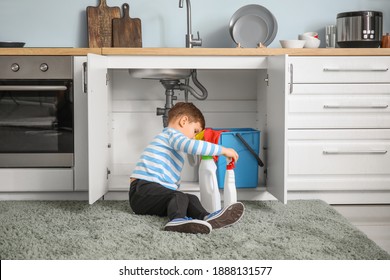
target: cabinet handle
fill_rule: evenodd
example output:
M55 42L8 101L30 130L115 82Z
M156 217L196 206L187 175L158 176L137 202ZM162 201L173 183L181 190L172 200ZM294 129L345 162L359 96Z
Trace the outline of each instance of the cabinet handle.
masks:
M290 90L289 88L290 94L292 94L293 90L293 80L294 82L293 75L293 64L290 64L290 70L289 68L290 72Z
M387 103L386 105L324 105L323 108L326 109L384 109L388 108L388 107Z
M84 62L82 65L82 87L84 88L81 90L85 93L87 93L87 62Z
M62 85L54 86L56 85L51 86L39 85L1 85L0 87L0 91L24 91L28 92L33 91L63 91L67 90L67 87Z
M323 150L323 154L326 155L351 155L356 154L360 155L361 154L387 154L387 150L371 150L363 151L365 150L359 151L337 151L327 150Z
M323 71L326 72L386 72L390 69L388 68L364 69L356 69L338 68L323 68Z

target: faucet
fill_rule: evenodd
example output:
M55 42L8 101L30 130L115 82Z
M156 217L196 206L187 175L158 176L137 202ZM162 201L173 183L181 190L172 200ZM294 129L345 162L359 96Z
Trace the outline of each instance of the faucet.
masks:
M208 95L206 88L197 80L197 69L191 70L191 75L192 79L197 87L202 91L202 95L193 90L189 85L189 78L185 78L185 83L180 90L184 90L185 94L185 101L188 102L188 96L189 92L196 98L200 100L206 99ZM187 8L187 25L186 44L186 48L191 48L195 46L202 46L202 39L200 39L199 30L197 33L199 38L193 39L192 28L191 4L190 0L186 0ZM184 0L179 0L179 8L183 8Z
M202 39L200 39L199 32L200 31L197 32L198 36L198 38L193 38L191 23L191 5L190 0L186 0L187 8L187 25L186 44L186 48L191 48L195 46L201 46L202 44ZM179 0L179 8L183 8L184 0Z

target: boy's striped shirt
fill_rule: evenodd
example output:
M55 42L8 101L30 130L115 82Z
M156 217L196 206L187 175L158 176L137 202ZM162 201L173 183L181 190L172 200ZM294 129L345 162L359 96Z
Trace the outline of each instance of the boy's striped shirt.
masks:
M217 155L221 155L222 150L222 146L211 143L205 141L190 139L180 132L172 128L164 128L164 130L154 138L150 144L144 150L133 172L130 177L158 183L170 189L176 190L180 186L181 176L181 172L184 165L184 154L201 155L213 156Z

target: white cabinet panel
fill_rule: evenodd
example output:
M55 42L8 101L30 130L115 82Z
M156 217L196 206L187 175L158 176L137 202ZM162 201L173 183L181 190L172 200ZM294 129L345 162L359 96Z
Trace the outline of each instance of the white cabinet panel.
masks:
M292 82L295 83L388 83L390 80L390 57L357 57L349 56L347 57L292 57L290 62L293 66L292 75Z
M301 174L297 175L288 175L288 191L310 191L314 192L323 191L329 191L334 192L335 197L341 191L349 191L357 193L360 192L360 200L363 202L369 203L369 201L365 199L367 194L376 195L378 200L384 201L386 196L381 196L381 191L390 191L390 175L369 175L365 174L343 175L337 174L319 175Z
M46 192L73 191L73 169L71 168L64 169L54 168L41 168L37 169L27 168L14 168L16 169L7 168L5 169L0 169L0 179L1 183L0 190L2 192Z
M219 69L223 70L230 69L267 69L267 58L263 56L179 56L174 54L169 56L157 56L153 54L149 56L140 55L130 56L109 56L107 68L112 69L186 69Z
M88 115L87 104L88 100L87 95L84 91L83 63L88 61L84 55L83 57L74 57L74 132L74 187L75 191L88 191L88 124L87 119L88 121L87 113Z
M288 153L288 187L290 191L295 190L309 190L313 191L324 190L331 190L335 191L346 190L357 191L390 190L390 130L380 129L369 130L365 129L341 130L316 130L289 130Z
M289 99L289 112L294 113L340 113L348 113L352 112L359 113L390 113L390 96L355 96L351 95L345 96L320 96L306 95L304 96L294 96Z
M106 81L107 77L107 62L105 57L99 55L89 54L88 57L87 81L88 87L88 166L89 200L91 204L102 197L108 191L108 182L107 173L109 157L108 154L108 147L109 141L108 132L109 120L108 116L109 112L109 100L108 89Z
M371 84L364 84L360 83L350 84L341 84L337 83L333 84L326 84L323 83L319 84L293 84L291 94L292 95L346 95L356 96L357 95L390 95L390 85L385 83Z
M386 141L381 140L375 141L365 141L349 139L344 140L310 141L309 140L295 141L289 141L288 148L289 157L288 168L288 172L293 175L300 174L348 174L352 175L365 174L390 174L390 139Z
M267 128L265 134L266 134L267 150L267 190L278 199L286 204L287 200L287 189L286 187L287 169L286 153L287 149L287 131L286 122L287 118L286 105L287 100L286 96L287 88L287 56L276 56L268 58L268 67L269 85L267 91Z
M390 128L390 95L375 95L371 96L363 95L338 95L334 96L330 95L290 95L288 98L288 111L289 115L288 128Z

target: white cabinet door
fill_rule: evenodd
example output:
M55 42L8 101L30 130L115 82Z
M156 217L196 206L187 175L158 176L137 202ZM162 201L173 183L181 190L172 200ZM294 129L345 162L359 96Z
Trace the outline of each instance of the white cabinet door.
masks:
M287 162L287 158L286 153L287 149L286 106L287 100L286 96L288 85L287 76L288 66L287 62L288 58L287 56L270 56L268 59L268 73L269 85L267 89L267 127L266 131L267 151L267 189L272 195L283 203L287 203L287 189L286 185L287 181L287 170L286 166Z
M91 204L103 196L108 190L107 170L108 168L108 116L109 111L108 106L108 89L106 81L107 71L107 58L103 56L92 54L88 54L87 71L88 106L88 171L89 203Z
M84 82L83 63L87 62L87 56L74 56L74 72L73 76L74 86L74 191L88 191L88 145L87 141L88 137L88 121L87 112L88 114L87 105L88 99L84 87Z

